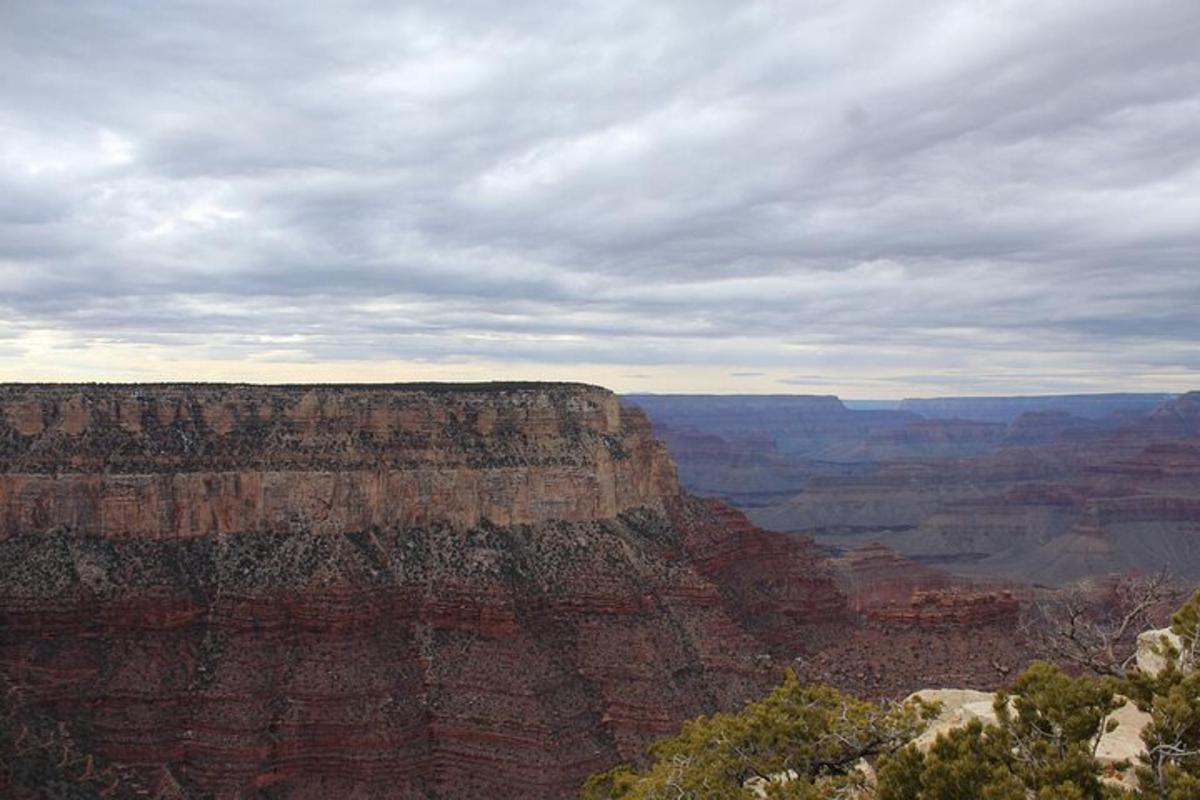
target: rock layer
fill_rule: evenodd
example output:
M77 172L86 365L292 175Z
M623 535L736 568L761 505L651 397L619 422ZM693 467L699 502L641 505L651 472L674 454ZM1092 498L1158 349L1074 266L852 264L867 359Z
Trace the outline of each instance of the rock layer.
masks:
M455 529L448 526L355 534L242 535L190 540L108 540L59 534L15 537L1 544L0 659L25 704L69 723L74 738L98 757L134 768L151 785L167 770L192 796L247 797L268 786L280 797L568 797L585 775L637 754L649 738L667 734L689 715L735 706L759 692L773 676L759 656L770 647L746 629L741 608L729 606L720 588L695 567L680 519L706 520L706 506L678 501L670 512L644 509L599 522ZM805 577L788 573L787 563L731 553L717 566L706 553L705 570L743 571L782 583ZM821 626L785 608L775 613L779 630L813 631ZM806 576L810 592L837 594L817 576Z
M0 396L0 536L62 530L111 537L183 538L249 532L338 532L371 528L446 523L465 528L483 521L505 524L605 519L678 491L673 464L638 410L622 409L615 395L594 386L499 384L454 386L263 387L186 385L136 386L5 386Z
M551 798L572 796L585 775L637 755L649 739L672 732L688 716L739 706L778 678L777 664L839 639L849 614L831 568L807 539L757 530L736 511L681 495L669 460L639 412L624 408L606 391L586 386L501 385L456 387L22 386L0 388L0 673L7 703L0 717L0 755L19 766L0 776L8 796L35 797L66 779L90 788L99 775L114 776L114 790L193 798Z

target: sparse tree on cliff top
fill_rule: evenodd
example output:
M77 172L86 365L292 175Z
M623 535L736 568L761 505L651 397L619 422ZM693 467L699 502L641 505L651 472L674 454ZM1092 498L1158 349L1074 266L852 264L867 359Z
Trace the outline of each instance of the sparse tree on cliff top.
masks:
M1122 796L1120 790L1102 785L1094 753L1109 714L1120 705L1113 681L1069 677L1052 664L1037 662L1024 672L1012 686L1012 695L1002 692L995 697L996 725L986 725L976 721L940 736L926 754L909 747L879 762L879 800L1025 800L1030 797L1048 800L1103 800Z
M719 714L686 722L679 736L655 743L647 750L654 762L642 772L623 766L589 779L581 796L587 800L739 800L756 797L805 799L862 797L866 787L866 777L857 767L859 760L896 750L920 733L937 709L920 701L877 705L851 697L826 686L803 686L791 672L782 684L765 698L734 714Z
M680 735L650 747L651 764L642 771L622 766L587 781L584 800L740 800L754 798L805 800L1196 800L1200 797L1200 670L1200 591L1172 617L1172 631L1180 638L1178 647L1164 641L1165 669L1154 676L1140 673L1118 643L1132 651L1126 635L1108 638L1123 629L1125 614L1099 640L1114 645L1098 656L1093 667L1119 667L1126 677L1069 676L1052 663L1036 662L1020 675L1008 691L996 694L996 724L975 721L941 734L926 752L905 744L921 731L933 710L927 703L876 706L825 687L805 687L792 674L768 697L736 714L720 714L686 723ZM1114 729L1111 714L1130 697L1152 717L1142 736L1146 749L1136 770L1138 786L1136 790L1105 784L1096 754L1101 735ZM873 788L857 766L860 758L876 757L877 782ZM1125 613L1140 613L1141 599L1135 599Z
M1042 648L1046 656L1059 663L1075 666L1100 675L1125 679L1134 660L1136 635L1152 625L1156 610L1164 615L1181 598L1166 569L1152 575L1127 577L1107 585L1100 585L1093 581L1081 581L1054 592L1032 603L1022 625L1025 634Z
M1200 797L1200 672L1196 668L1200 645L1200 592L1198 592L1172 616L1171 631L1179 637L1179 647L1164 640L1159 648L1166 661L1165 669L1156 675L1134 674L1126 687L1128 693L1151 718L1151 723L1143 733L1146 752L1137 771L1139 786L1138 797L1148 800L1193 800Z

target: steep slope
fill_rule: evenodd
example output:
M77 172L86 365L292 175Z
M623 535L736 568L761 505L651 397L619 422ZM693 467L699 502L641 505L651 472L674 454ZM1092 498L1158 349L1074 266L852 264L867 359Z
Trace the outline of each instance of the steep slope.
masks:
M13 797L42 797L38 780L77 780L79 791L98 793L96 776L167 797L376 798L569 797L585 774L635 756L645 743L690 716L740 704L777 677L771 656L793 658L840 639L849 616L831 567L806 539L761 531L722 505L682 496L670 460L643 416L600 388L574 385L500 384L460 386L251 387L247 386L8 386L0 388L0 673L6 691L0 754L31 768L3 776Z

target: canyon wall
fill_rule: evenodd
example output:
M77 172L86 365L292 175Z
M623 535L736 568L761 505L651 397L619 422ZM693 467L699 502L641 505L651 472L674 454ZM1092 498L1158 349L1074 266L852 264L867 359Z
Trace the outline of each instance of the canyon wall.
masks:
M610 392L587 386L500 384L455 386L260 387L191 385L107 386L9 385L0 389L0 536L61 530L111 537L185 538L251 532L326 532L445 523L465 528L485 520L497 524L605 519L678 491L673 464L638 410L624 409Z
M739 705L773 681L770 640L791 643L839 624L839 596L803 543L751 532L741 540L761 552L741 553L738 540L715 546L699 526L711 518L706 507L675 499L668 510L640 509L606 520L455 529L444 525L376 532L260 534L173 540L113 540L57 534L13 537L0 544L0 665L12 691L7 702L66 726L79 753L126 767L144 786L175 782L185 797L290 797L571 797L585 775L638 755L649 739L674 732L683 718ZM756 610L732 605L720 580L724 576L776 585L780 601L762 597ZM764 611L764 620L749 626L750 610Z
M27 800L58 790L64 797L261 798L559 798L573 796L585 775L638 756L647 741L676 731L683 718L740 706L777 680L784 663L844 640L853 622L832 567L808 539L755 529L736 510L681 494L669 459L639 411L622 407L613 394L587 385L496 385L462 386L253 387L249 386L0 386L0 740L0 795Z

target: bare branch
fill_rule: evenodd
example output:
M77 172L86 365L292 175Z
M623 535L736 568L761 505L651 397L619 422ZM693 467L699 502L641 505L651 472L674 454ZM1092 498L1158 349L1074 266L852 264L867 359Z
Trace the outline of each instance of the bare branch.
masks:
M1124 678L1136 656L1136 635L1168 614L1180 594L1165 568L1152 575L1123 578L1113 583L1080 582L1046 594L1033 603L1022 621L1022 630L1050 659L1098 674Z

